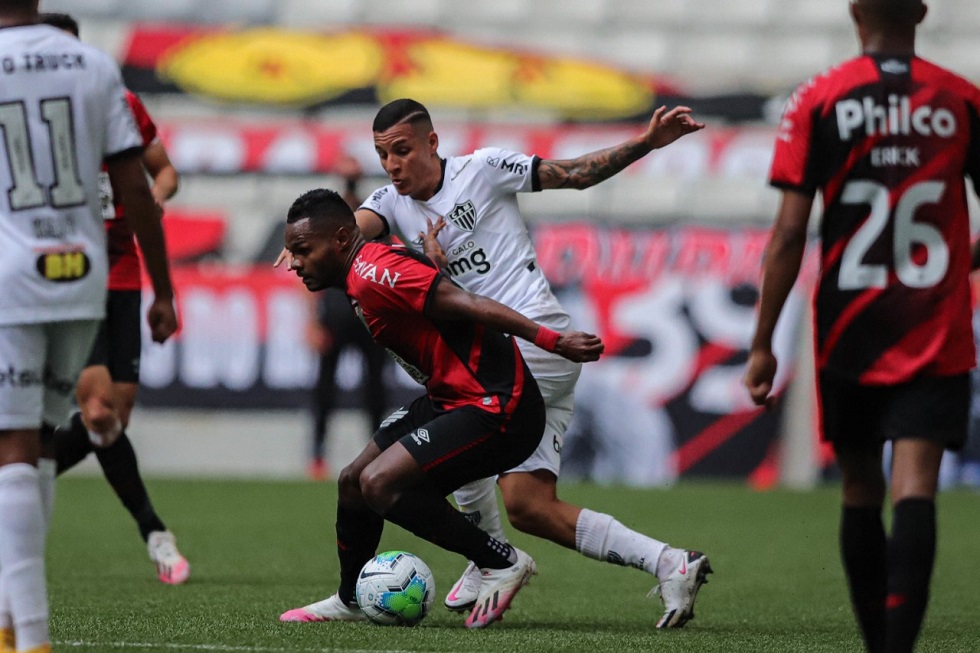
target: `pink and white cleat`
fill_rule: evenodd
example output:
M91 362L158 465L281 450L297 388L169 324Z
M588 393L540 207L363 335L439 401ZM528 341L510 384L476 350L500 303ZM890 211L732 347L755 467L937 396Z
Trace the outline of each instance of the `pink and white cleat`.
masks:
M464 612L470 610L475 604L481 587L482 577L480 569L471 560L461 576L452 587L446 597L444 603L449 610L457 612Z
M336 593L328 598L300 608L293 609L283 613L278 619L282 622L315 622L338 621L363 621L367 619L366 615L356 606L352 607L343 603Z
M481 586L476 602L465 623L467 628L483 628L498 620L501 620L504 613L509 608L512 601L521 588L529 583L531 576L537 573L535 562L529 555L515 547L514 549L518 558L517 563L505 569L481 569Z
M174 535L169 531L154 531L149 534L147 545L149 556L156 566L159 580L166 584L176 585L183 584L190 576L190 566L187 560L181 555L176 546Z

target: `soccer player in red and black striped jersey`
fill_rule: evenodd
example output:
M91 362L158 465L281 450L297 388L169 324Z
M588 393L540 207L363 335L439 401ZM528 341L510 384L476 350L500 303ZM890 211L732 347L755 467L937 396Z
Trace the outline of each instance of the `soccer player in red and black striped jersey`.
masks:
M114 191L104 165L98 180L109 260L105 317L100 326L88 361L78 380L75 396L80 411L72 415L68 425L55 430L52 444L39 465L42 472L50 474L51 456L57 476L70 469L94 452L108 482L136 522L161 582L180 585L189 578L190 566L176 547L175 539L155 510L139 471L136 453L126 432L137 394L142 341L140 325L142 276L142 262L133 231L125 218L125 208ZM158 135L157 127L139 97L125 88L125 97L143 144L142 164L151 181L150 192L160 215L166 202L176 193L179 185L179 175ZM59 13L42 13L39 21L79 37L79 25L71 15ZM115 441L94 445L100 439L89 432L107 413L118 419Z
M363 620L353 601L355 585L360 568L377 552L385 518L425 539L474 561L482 572L481 590L465 625L480 629L499 618L536 568L527 554L490 536L453 507L444 497L465 483L501 473L523 462L537 447L544 431L545 411L541 394L513 337L517 336L576 362L597 360L604 347L598 337L580 332L557 333L492 300L460 289L426 257L402 246L365 241L346 202L332 190L312 190L296 200L288 212L284 246L292 256L290 266L312 292L331 286L343 288L372 336L425 388L427 393L386 419L362 453L340 473L337 525L341 578L338 593L324 600L282 614L281 621Z
M980 92L975 85L914 54L915 33L927 10L921 0L852 0L851 12L863 51L860 55L804 83L789 100L779 129L770 182L784 192L765 259L759 320L744 380L755 403L768 404L777 362L770 347L776 321L800 268L814 194L822 192L821 270L815 298L816 355L823 437L834 445L843 478L840 543L854 611L869 651L912 651L925 613L936 546L935 503L939 465L945 449L959 449L965 441L970 394L968 373L975 361L968 276L977 257L971 255L965 177L980 177ZM882 469L882 445L892 440L893 458L889 488ZM886 536L882 520L883 501L889 489L893 511L892 535Z

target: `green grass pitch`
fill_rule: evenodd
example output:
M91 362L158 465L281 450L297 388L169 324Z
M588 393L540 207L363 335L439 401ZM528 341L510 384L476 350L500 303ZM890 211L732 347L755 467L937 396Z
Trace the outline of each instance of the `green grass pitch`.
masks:
M837 550L838 494L834 487L803 493L780 491L757 493L735 484L683 484L673 489L644 491L570 483L560 486L564 499L612 514L626 524L675 545L707 551L715 571L699 596L696 618L682 630L659 632L652 628L660 613L660 600L644 598L654 583L646 574L585 559L574 552L516 533L512 540L536 558L540 573L517 599L505 620L484 631L466 631L461 617L445 610L440 602L465 562L392 526L387 526L381 549L401 548L418 554L430 565L437 583L437 598L432 613L416 628L387 628L366 624L279 624L279 613L332 594L337 580L334 526L334 483L154 480L148 485L155 502L193 568L187 585L173 588L159 583L132 521L101 478L69 477L59 481L57 503L48 545L48 570L54 650L97 653L135 651L276 653L342 651L509 652L565 651L750 652L841 652L862 650L848 602ZM980 495L957 490L942 495L939 504L939 549L930 608L918 651L980 651L977 610L980 564L976 564Z

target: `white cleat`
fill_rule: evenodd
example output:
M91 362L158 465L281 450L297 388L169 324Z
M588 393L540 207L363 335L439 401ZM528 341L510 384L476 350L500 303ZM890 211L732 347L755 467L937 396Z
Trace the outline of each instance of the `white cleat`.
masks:
M648 594L648 598L659 594L665 606L665 612L656 625L657 629L683 627L686 622L694 618L694 603L700 587L707 582L707 574L713 573L708 558L702 553L695 551L683 551L683 555L675 568Z
M484 628L494 622L502 619L503 615L520 589L529 583L531 576L537 573L535 562L529 555L515 547L514 549L518 558L517 563L505 569L480 569L481 577L481 585L476 602L465 623L467 628Z
M351 607L343 603L336 593L328 598L303 607L290 610L280 615L279 620L283 622L315 622L338 621L364 621L368 618L357 606Z
M147 541L147 548L150 559L156 566L159 580L166 584L176 585L183 584L190 576L190 566L187 560L182 556L177 548L174 535L169 531L154 531L149 534Z
M450 611L463 612L471 609L476 603L482 580L482 575L479 568L471 560L462 575L451 588L445 599L444 604Z

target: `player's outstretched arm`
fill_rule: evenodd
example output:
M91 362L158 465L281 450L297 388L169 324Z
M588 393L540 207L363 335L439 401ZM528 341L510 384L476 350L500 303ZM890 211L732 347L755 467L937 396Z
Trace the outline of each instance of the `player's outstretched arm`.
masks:
M660 107L655 111L645 132L616 146L600 150L567 160L542 160L538 168L538 175L542 189L572 188L581 190L593 186L618 173L653 150L666 146L687 134L701 130L706 126L694 120L688 107L680 106L668 111L666 107Z
M811 196L792 191L784 191L781 203L768 245L766 249L758 321L750 348L744 383L754 403L771 407L774 399L771 395L778 363L772 351L773 336L779 316L799 273L807 239L807 225L813 200Z
M433 319L450 320L472 320L497 331L514 335L575 362L586 362L598 360L605 347L598 336L581 332L558 333L544 327L509 308L491 299L465 291L444 277L439 280L434 296L427 306L426 314Z
M173 302L173 291L167 258L165 241L158 209L148 186L141 157L134 155L111 160L107 165L113 189L118 193L124 209L125 218L130 224L142 250L147 271L154 289L154 299L148 310L147 317L154 342L163 342L177 330L177 320Z

